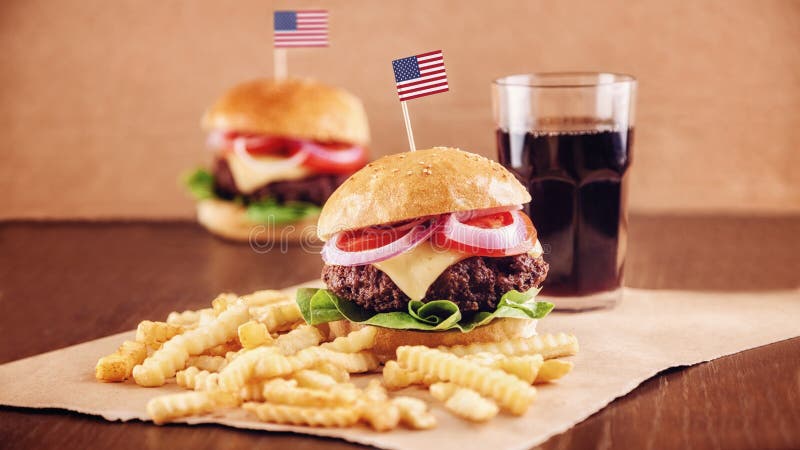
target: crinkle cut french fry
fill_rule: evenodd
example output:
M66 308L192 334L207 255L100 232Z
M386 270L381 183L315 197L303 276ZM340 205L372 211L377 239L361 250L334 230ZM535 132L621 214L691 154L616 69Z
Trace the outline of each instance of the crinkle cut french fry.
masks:
M273 340L266 326L262 323L251 320L239 326L238 331L238 337L241 344L245 349L251 349L263 345L270 344Z
M239 398L243 401L254 401L261 402L265 401L263 390L264 382L260 381L248 383L240 389L239 394Z
M163 395L152 399L147 403L146 409L148 414L156 424L160 424L183 417L194 415L209 413L221 407L235 406L237 402L234 397L227 393L219 391L212 392L189 392L174 394Z
M397 405L389 401L374 402L368 401L362 403L360 407L362 419L372 428L377 431L388 431L397 428L400 421L400 411Z
M544 362L541 367L535 380L536 383L544 383L556 380L562 377L571 371L573 367L573 363L569 361L565 361L557 359L552 359Z
M437 382L429 385L429 391L432 397L440 401L444 402L448 400L459 388L457 384L450 382Z
M205 370L200 370L196 367L190 367L176 373L176 383L180 386L189 389L199 391L213 391L219 389L219 374L210 372Z
M201 370L206 370L210 372L219 372L228 362L227 357L220 356L200 355L189 357L186 364L187 368L193 366Z
M147 356L147 348L144 343L133 341L125 341L115 352L99 359L95 368L95 376L99 381L110 382L119 382L124 381L131 376L133 368L144 361Z
M464 388L459 388L445 403L446 408L458 416L474 422L484 422L490 420L498 414L499 409L495 403L483 397L473 390Z
M313 346L305 348L294 355L286 357L286 362L289 368L289 373L309 368L324 361L333 362L328 360L331 358L330 353L336 353L331 351L326 350ZM256 369L257 376L263 377L276 376L281 375L269 375L269 368L263 368L264 364L259 364L259 368ZM340 366L342 365L338 363L333 363Z
M536 389L515 377L499 370L485 367L475 363L438 350L422 346L402 346L397 349L398 362L402 366L428 374L432 374L445 381L451 381L474 390L497 401L499 405L514 414L521 415L526 411L536 396Z
M499 360L494 367L498 368L508 373L516 376L531 385L535 380L544 362L542 355L538 354L533 355L511 356Z
M478 363L485 366L500 369L505 372L516 376L531 385L536 378L538 372L544 361L542 355L538 354L534 354L517 356L507 356L500 354L477 353L463 356L466 359Z
M323 361L313 365L312 368L314 371L318 371L331 377L339 383L343 383L349 381L350 377L349 373L341 367L327 361Z
M344 407L325 408L282 405L267 403L245 403L242 408L254 413L261 421L274 423L330 427L346 427L354 425L359 419L359 412L357 408L352 406Z
M379 365L377 358L371 353L367 351L356 353L342 353L319 347L309 347L302 350L295 355L291 357L290 361L296 370L308 368L320 362L325 361L332 363L344 369L350 373L360 373L369 372L375 370Z
M230 293L221 293L217 297L211 301L213 313L217 316L228 308L228 307L236 302L238 298L236 294Z
M358 392L354 387L342 385L325 390L298 387L296 380L287 380L280 378L276 378L264 383L263 390L263 395L267 402L282 404L288 404L298 406L311 406L322 407L345 406L354 404L358 396Z
M481 353L471 353L460 356L466 359L475 362L488 367L495 367L499 361L507 357L508 356L500 353L479 352Z
M356 353L340 353L331 351L323 356L323 359L333 363L341 367L350 373L364 373L376 371L379 368L380 364L376 356L372 353L368 351L364 351Z
M205 309L195 310L188 310L181 312L176 311L169 313L166 322L171 325L179 326L185 329L195 328L198 326L202 316L209 313L213 315L213 311L210 307Z
M323 337L317 328L309 325L302 325L287 333L282 334L275 339L275 344L281 351L285 355L292 355L305 348L317 345L320 343Z
M153 344L144 344L146 345L147 357L151 356L155 352L160 349L163 344L164 343L155 343Z
M247 350L243 352L227 365L219 374L220 387L229 392L237 392L254 378L256 366L263 363L265 367L264 372L270 371L257 378L268 378L279 376L287 375L292 372L291 367L286 359L276 347L259 347L251 350Z
M329 375L318 371L317 370L303 369L292 374L292 379L296 380L299 386L303 387L323 390L333 388L339 384L336 379Z
M397 427L400 421L400 411L397 405L389 401L387 392L380 382L380 381L372 379L364 391L364 398L361 402L360 406L362 418L366 422L376 431L388 431Z
M343 353L356 353L370 349L375 345L375 337L377 333L377 328L370 326L366 326L345 336L339 337L333 341L320 345L324 348Z
M233 351L229 351L225 353L224 357L227 363L229 363L235 359L241 354L247 350L245 349L239 349L241 350Z
M485 398L478 393L471 389L461 387L455 383L447 382L439 382L431 385L429 391L434 398L445 403L445 407L456 415L471 421L478 422L483 422L489 420L497 415L498 411L497 405L490 400Z
M227 357L229 353L239 351L241 347L238 341L238 336L236 339L213 346L203 351L200 355L209 356L218 356Z
M398 396L391 400L398 410L401 423L413 429L429 429L434 428L437 424L437 420L435 416L429 412L427 403L425 401L415 398L403 396Z
M215 321L218 316L211 308L207 309L200 310L200 318L197 327L201 327L206 326L210 324Z
M203 370L201 370L193 366L191 366L183 370L176 372L176 384L181 387L192 390L195 388L197 381L197 375L201 373L201 372L206 375L210 374L210 372Z
M170 324L166 322L157 322L145 320L139 323L137 327L136 341L150 345L163 343L175 336L183 332L183 328L181 326Z
M221 314L211 323L186 332L174 337L162 345L162 347L151 356L144 360L142 364L134 367L133 375L138 385L150 387L163 385L167 377L172 377L180 369L184 368L190 355L198 355L207 349L225 342L236 336L237 328L248 319L247 307L243 305L234 305Z
M385 388L381 382L376 379L371 379L364 391L364 395L367 400L375 402L388 401L388 394Z
M439 350L461 356L478 353L500 353L509 356L515 356L529 354L541 354L545 360L559 357L575 355L579 349L577 338L573 335L563 333L539 335L528 338L518 338L500 342L478 343L466 345L459 345L448 347L439 347Z
M386 362L383 369L383 379L387 388L395 390L416 384L424 384L429 385L439 380L433 375L427 375L417 371L402 368L394 359Z
M263 306L253 307L250 308L250 315L257 321L265 324L270 332L277 332L290 329L292 325L302 320L302 315L295 301L289 303L284 303L268 304Z
M241 299L248 307L253 307L262 306L270 304L289 302L292 299L286 293L276 290L261 290L242 296Z

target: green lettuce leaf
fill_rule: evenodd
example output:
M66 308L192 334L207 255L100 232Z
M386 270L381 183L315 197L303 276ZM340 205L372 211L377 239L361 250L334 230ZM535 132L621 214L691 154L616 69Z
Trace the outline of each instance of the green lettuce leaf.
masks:
M456 329L463 332L467 332L496 318L540 319L548 314L553 308L553 304L548 302L538 302L534 299L539 290L532 289L524 293L512 290L502 296L495 311L463 314L454 302L447 300L437 300L424 303L420 301L409 301L407 312L375 313L364 309L354 303L340 298L327 289L303 288L298 290L296 300L304 320L311 325L315 325L343 319L364 324L395 329L427 331L443 331Z
M283 204L279 204L273 199L266 199L252 203L247 206L247 217L254 221L265 223L273 223L277 224L281 223L294 222L313 216L318 215L321 209L319 206L310 203L300 202L290 202Z
M199 168L192 172L187 174L183 178L183 183L195 199L200 200L215 198L214 189L214 176L205 169Z

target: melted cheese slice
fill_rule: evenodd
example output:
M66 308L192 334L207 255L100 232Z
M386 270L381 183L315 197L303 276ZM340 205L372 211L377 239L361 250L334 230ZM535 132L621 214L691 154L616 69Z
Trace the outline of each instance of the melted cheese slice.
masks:
M372 265L384 273L412 300L422 300L430 286L447 268L456 263L471 256L460 252L435 248L431 245L429 241L425 241L409 252L403 253L387 260ZM528 252L532 257L540 257L543 253L542 247L537 239L533 249Z
M425 295L429 287L439 276L445 270L450 266L470 256L464 253L448 250L434 249L430 242L426 241L410 251L373 265L390 277L395 284L412 300L421 300Z
M283 162L287 159L278 157L266 156L251 156L256 162L267 164L255 167L235 154L231 153L225 156L226 158L235 183L238 189L243 193L247 194L252 192L268 183L276 181L293 180L303 178L309 175L310 171L302 166L288 167L284 164L277 164L273 167L268 166L269 163Z

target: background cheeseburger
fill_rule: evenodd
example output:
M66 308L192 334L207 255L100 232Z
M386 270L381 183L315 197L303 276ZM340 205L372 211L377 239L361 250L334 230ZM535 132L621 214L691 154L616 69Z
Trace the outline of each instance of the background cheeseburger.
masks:
M339 336L365 325L380 326L375 351L385 357L393 356L398 345L452 345L503 340L534 335L536 320L546 315L554 305L534 299L548 271L533 223L520 209L532 198L515 177L500 165L481 156L451 148L434 148L388 156L373 162L353 175L330 196L319 217L318 234L325 244L321 253L325 263L321 276L328 289L300 289L297 300L306 321L315 325L328 323L333 336Z
M188 187L198 201L198 220L213 233L235 240L269 240L283 235L293 240L301 238L316 221L321 207L333 191L352 173L364 166L367 160L368 126L365 111L359 99L346 91L306 79L290 79L284 80L258 79L235 86L208 109L203 119L203 127L208 133L208 146L216 153L212 171L198 170L186 178ZM252 227L261 224L273 226L259 227L256 234Z

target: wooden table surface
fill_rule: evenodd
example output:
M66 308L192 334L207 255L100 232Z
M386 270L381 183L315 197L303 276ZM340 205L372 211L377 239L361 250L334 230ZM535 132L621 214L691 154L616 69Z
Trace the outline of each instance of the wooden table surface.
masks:
M295 248L258 254L246 245L235 245L210 237L192 223L166 223L0 222L0 333L4 341L0 349L1 363L134 328L140 320L162 318L170 311L202 307L218 292L229 291L243 293L262 288L280 288L318 277L321 266L320 256ZM687 368L667 370L573 428L539 446L543 449L630 448L700 448L704 449L769 448L800 449L800 337ZM777 218L632 216L626 282L631 287L712 290L748 290L798 288L800 284L800 217ZM273 448L314 449L360 447L340 441L285 434L247 432L216 426L157 426L137 422L121 424L65 412L0 408L0 447L5 448L221 448L262 446Z

